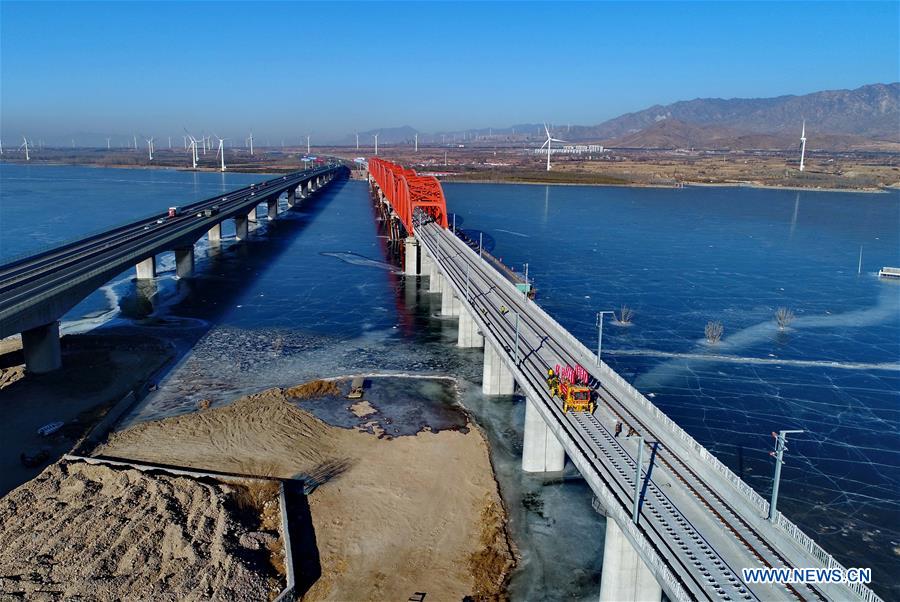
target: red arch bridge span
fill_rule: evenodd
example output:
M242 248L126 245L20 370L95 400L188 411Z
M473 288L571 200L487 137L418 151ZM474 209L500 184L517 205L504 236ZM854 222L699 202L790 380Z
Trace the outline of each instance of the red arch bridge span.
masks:
M368 162L369 180L377 200L382 204L390 223L391 236L395 239L415 237L415 226L413 218L416 212L420 211L431 217L434 222L444 228L448 227L448 216L444 194L440 184L434 176L420 176L413 170L373 156Z

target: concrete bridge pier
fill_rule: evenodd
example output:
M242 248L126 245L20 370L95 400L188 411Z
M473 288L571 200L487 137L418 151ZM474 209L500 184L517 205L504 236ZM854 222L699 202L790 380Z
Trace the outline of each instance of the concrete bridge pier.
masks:
M245 216L234 216L235 230L235 235L237 240L246 240L249 236L249 227L248 218Z
M607 516L601 579L600 602L660 602L662 595L661 587L615 521Z
M484 338L479 329L479 328L472 315L465 307L462 307L459 315L458 334L457 346L463 348L478 348L484 346Z
M276 219L278 212L278 206L279 196L269 198L266 202L267 206L267 216L270 221Z
M293 208L296 204L296 196L297 188L291 188L287 194L287 200L288 208Z
M425 275L430 277L431 275L434 263L430 256L423 246L420 245L420 275Z
M512 395L514 392L514 377L512 371L506 366L500 353L492 343L489 342L484 345L484 357L482 387L483 393L487 395Z
M194 275L195 259L194 246L192 245L175 248L176 275L180 278L189 278Z
M452 286L442 275L441 277L443 280L441 284L442 299L441 314L447 316L456 316L460 315L461 303L453 291Z
M23 352L27 372L34 374L40 374L53 371L62 367L59 331L59 321L54 322L21 332Z
M136 275L137 279L151 279L156 277L156 261L155 256L151 256L146 259L136 264Z
M247 221L253 223L257 223L257 211L258 205L254 205L249 211L247 215Z
M429 292L434 293L442 293L442 288L443 280L437 265L437 263L432 261L429 273Z
M419 274L418 261L418 242L415 237L410 236L405 239L404 244L405 252L404 271L405 275L412 276L416 276Z
M222 236L221 232L222 228L221 223L217 223L208 230L207 236L210 243L220 243Z
M547 425L534 404L538 403L526 396L522 468L526 472L558 472L564 470L565 460L565 452L562 445Z

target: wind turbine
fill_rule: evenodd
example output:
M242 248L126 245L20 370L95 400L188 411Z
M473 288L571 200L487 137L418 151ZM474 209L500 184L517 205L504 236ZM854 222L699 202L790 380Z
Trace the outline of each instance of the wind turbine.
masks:
M26 161L30 161L30 157L29 153L28 142L27 138L23 135L23 145L20 146L20 149L24 147Z
M214 135L219 141L217 153L217 157L221 157L221 171L224 172L226 171L226 166L224 160L224 143L225 139L219 138L218 136Z
M543 149L545 145L547 148L547 157L546 170L549 171L551 170L550 156L551 156L551 142L554 141L562 143L566 141L553 138L552 137L546 124L544 124L544 127L547 138L540 148Z
M310 136L308 135L306 136L307 142L307 155L309 155L311 154L310 143Z
M171 136L168 136L168 147L170 151L172 147L172 141Z
M2 139L0 139L0 155L4 154L3 153L2 144Z
M154 147L153 142L153 137L149 137L151 138L146 139L148 146L149 161L153 161L153 155L152 155Z
M249 140L250 150L250 154L252 157L254 153L253 150L253 135L251 131L249 137L247 140Z
M192 161L192 168L196 170L198 158L197 140L185 130L187 134L187 138L190 139L191 143L188 149L191 151Z
M799 171L804 171L804 159L806 142L805 131L805 119L803 122L801 136L800 141L801 139L801 154L800 158Z
M110 150L111 148L111 138L107 137L106 139L107 143L107 149Z
M358 152L359 148L359 135L357 131L356 136L356 149Z
M415 152L418 152L418 135L416 132L415 137Z
M136 135L134 134L133 134L133 147L136 152L137 149Z
M374 134L375 152L376 157L378 154L378 135L380 134Z

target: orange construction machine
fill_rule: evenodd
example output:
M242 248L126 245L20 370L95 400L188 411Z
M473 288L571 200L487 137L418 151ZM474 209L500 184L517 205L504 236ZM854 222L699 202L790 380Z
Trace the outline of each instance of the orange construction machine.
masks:
M578 383L579 379L585 382L588 378L579 378L583 370L573 369L568 366L561 369L558 365L556 371L548 368L547 384L551 394L562 399L564 412L573 411L586 411L593 413L595 409L592 388Z

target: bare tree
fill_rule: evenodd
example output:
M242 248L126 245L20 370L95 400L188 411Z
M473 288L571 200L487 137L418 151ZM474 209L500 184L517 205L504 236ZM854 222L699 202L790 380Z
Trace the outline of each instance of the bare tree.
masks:
M706 324L705 331L705 336L707 341L714 344L720 341L724 332L724 325L719 321L710 321Z
M624 324L631 324L634 315L634 311L628 306L623 304L621 307L618 319L619 323Z
M779 307L775 313L775 320L780 330L783 330L791 324L795 316L791 309L784 307Z

